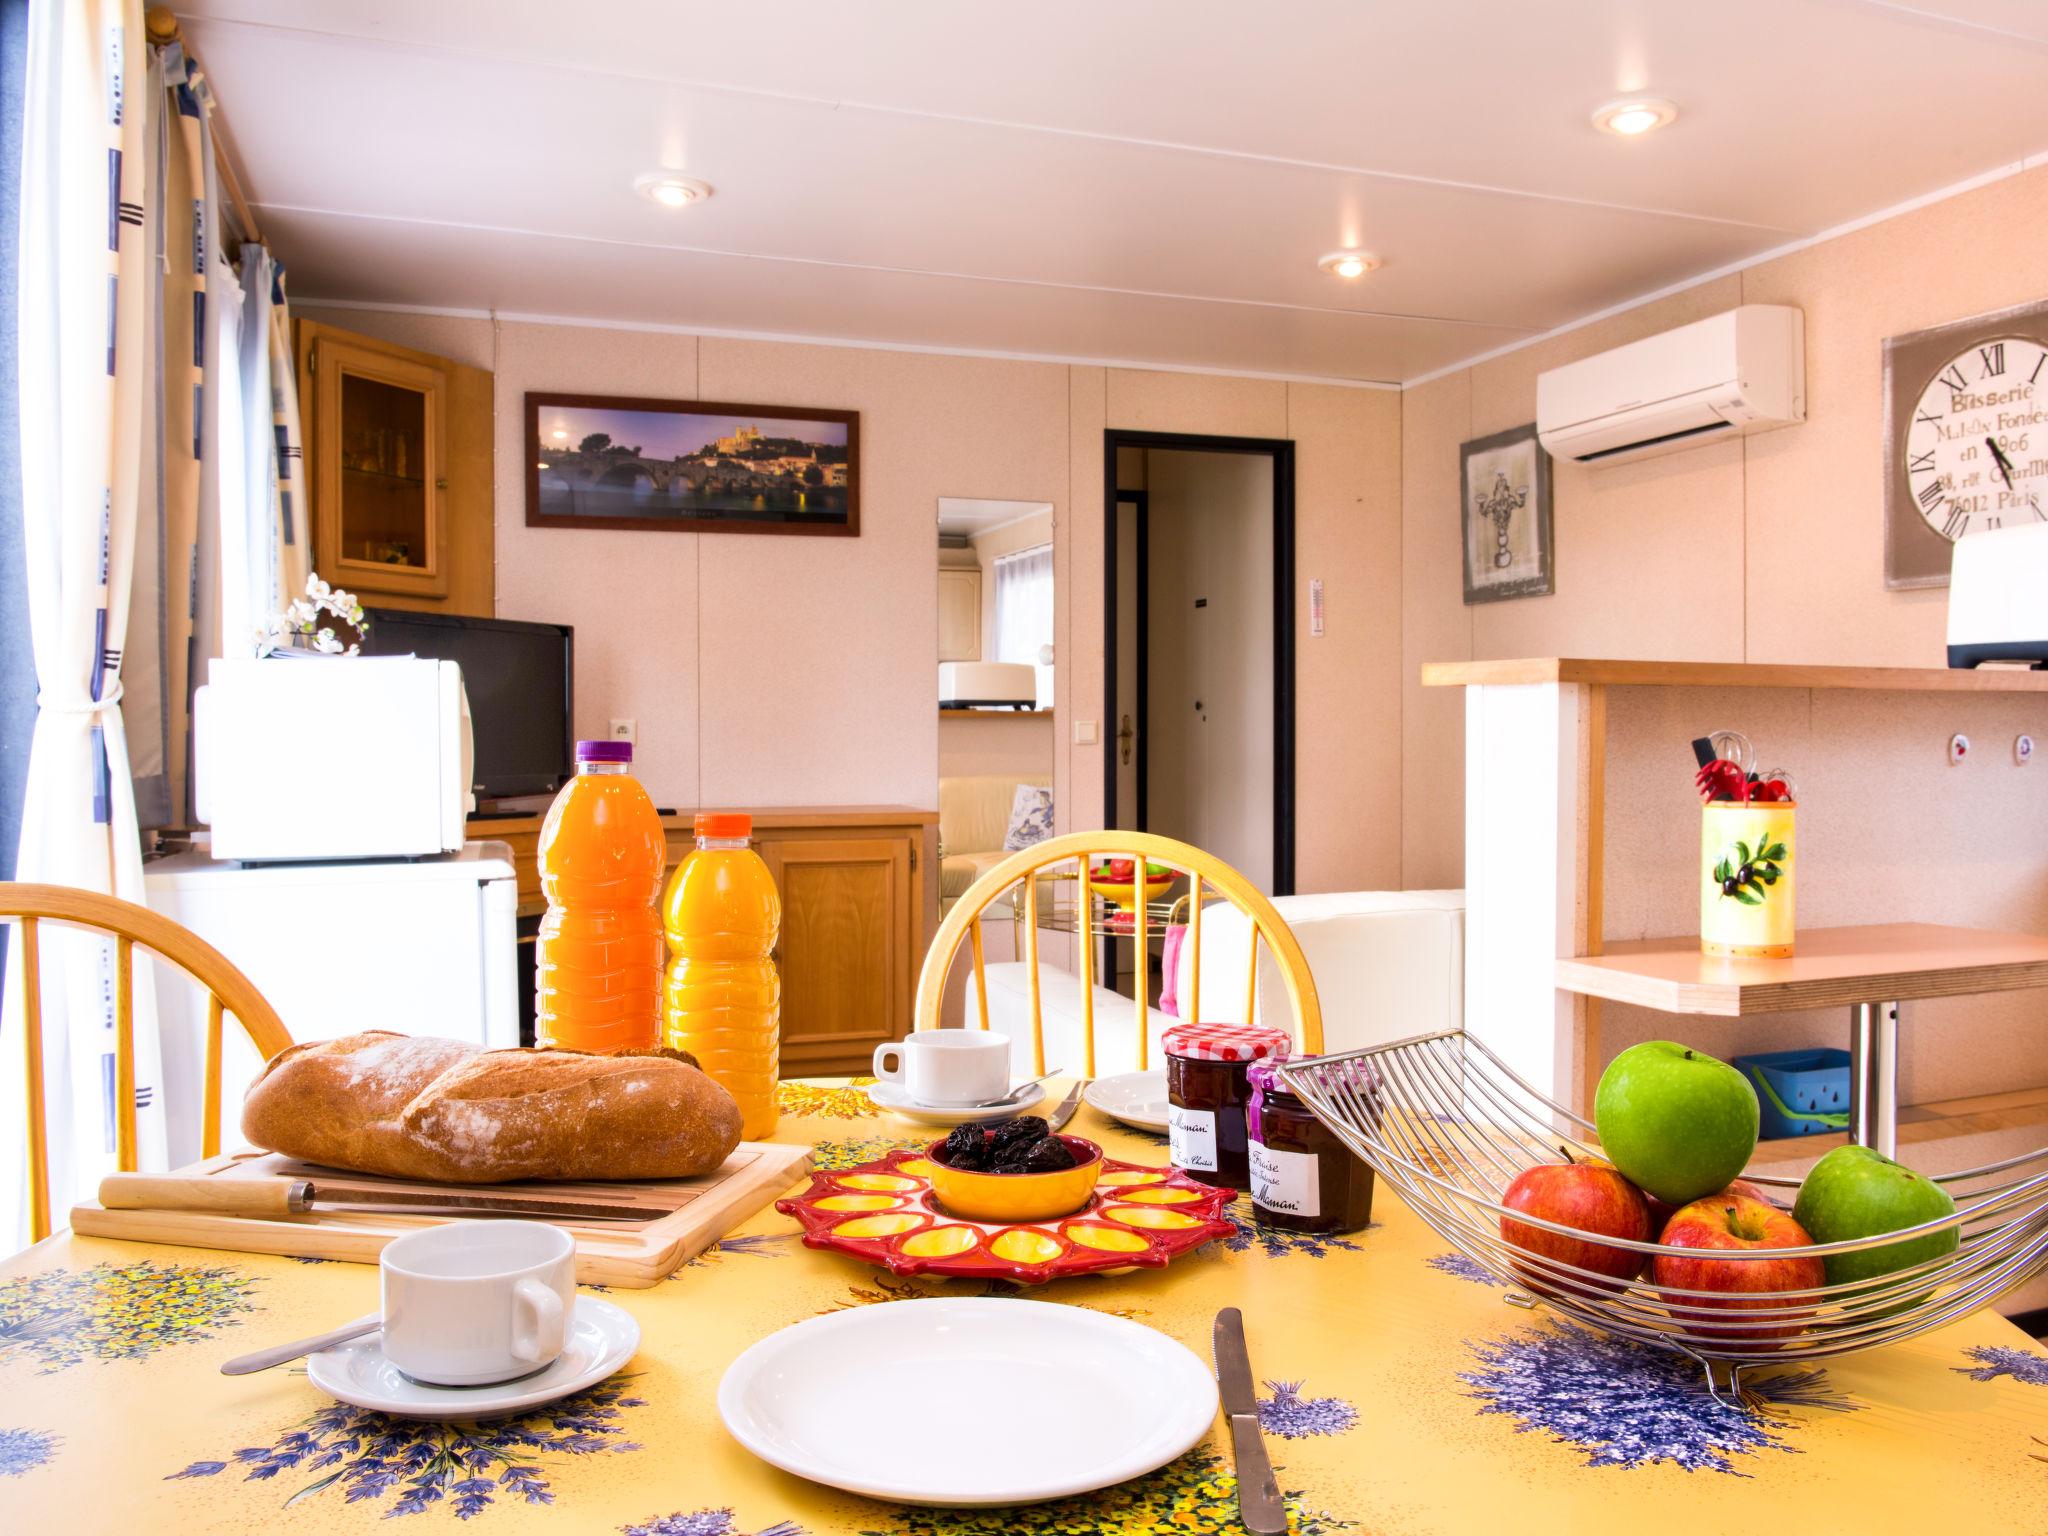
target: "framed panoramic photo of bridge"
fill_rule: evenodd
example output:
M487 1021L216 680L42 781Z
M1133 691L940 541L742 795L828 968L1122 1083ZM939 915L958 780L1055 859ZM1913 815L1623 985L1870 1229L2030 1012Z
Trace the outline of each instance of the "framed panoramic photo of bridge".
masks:
M857 535L859 527L859 412L816 408L527 392L525 396L527 525L559 528L670 529L682 531Z

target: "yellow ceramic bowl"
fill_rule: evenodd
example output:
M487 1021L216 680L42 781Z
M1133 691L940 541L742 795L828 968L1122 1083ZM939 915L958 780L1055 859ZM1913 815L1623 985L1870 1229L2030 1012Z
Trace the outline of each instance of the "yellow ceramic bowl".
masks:
M1134 882L1116 882L1097 878L1090 883L1093 892L1127 911L1134 910L1137 899ZM1171 876L1149 879L1145 886L1145 901L1150 902L1161 899L1174 883L1175 876Z
M949 1213L972 1220L996 1222L1027 1222L1045 1220L1074 1213L1089 1201L1104 1163L1101 1147L1079 1136L1061 1135L1061 1139L1078 1160L1074 1167L1045 1173L1000 1173L957 1170L938 1160L944 1141L934 1141L926 1150L931 1190Z

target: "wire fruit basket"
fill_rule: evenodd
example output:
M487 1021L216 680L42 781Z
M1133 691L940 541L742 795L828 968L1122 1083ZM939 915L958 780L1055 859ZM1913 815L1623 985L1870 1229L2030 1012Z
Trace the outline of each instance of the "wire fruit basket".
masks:
M1616 1279L1509 1243L1502 1237L1501 1218L1571 1238L1587 1234L1502 1205L1502 1195L1515 1176L1529 1166L1600 1157L1592 1123L1558 1105L1523 1080L1481 1041L1459 1030L1288 1064L1278 1076L1446 1242L1509 1286L1510 1301L1544 1304L1585 1325L1690 1357L1701 1365L1713 1390L1725 1380L1739 1395L1742 1371L1851 1353L1915 1336L1976 1311L2048 1266L2048 1149L1938 1178L1956 1203L1956 1214L1878 1236L1791 1249L1712 1250L1710 1263L1758 1263L1865 1251L1956 1229L1960 1240L1952 1252L1870 1279L1748 1294L1660 1285L1648 1278ZM1640 1253L1644 1272L1661 1256L1698 1263L1703 1250L1600 1236L1601 1246ZM1788 1204L1798 1180L1745 1174L1772 1199Z

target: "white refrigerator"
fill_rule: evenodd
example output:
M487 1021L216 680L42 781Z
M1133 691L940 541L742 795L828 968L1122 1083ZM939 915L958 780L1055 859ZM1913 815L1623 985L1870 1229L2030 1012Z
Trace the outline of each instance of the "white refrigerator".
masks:
M458 852L407 861L243 865L195 850L146 863L147 904L219 949L269 999L296 1043L374 1029L467 1040L492 1048L518 1046L519 1018L516 995L516 886L510 851L502 842L469 842ZM204 994L160 962L155 967L172 1167L197 1160L206 1014ZM224 1031L222 1149L239 1146L239 1105L262 1062L232 1020Z

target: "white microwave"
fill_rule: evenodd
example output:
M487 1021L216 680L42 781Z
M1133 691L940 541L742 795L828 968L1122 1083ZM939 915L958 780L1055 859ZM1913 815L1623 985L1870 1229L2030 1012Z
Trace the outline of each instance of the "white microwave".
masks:
M212 857L247 862L425 857L461 849L471 809L473 750L469 714L459 666L451 661L409 657L272 657L260 659L214 659L194 701L195 805L199 820L210 824Z

